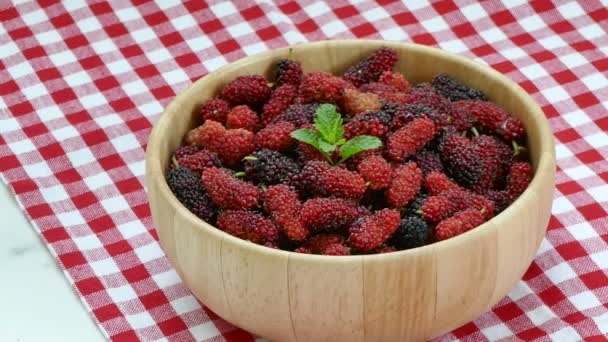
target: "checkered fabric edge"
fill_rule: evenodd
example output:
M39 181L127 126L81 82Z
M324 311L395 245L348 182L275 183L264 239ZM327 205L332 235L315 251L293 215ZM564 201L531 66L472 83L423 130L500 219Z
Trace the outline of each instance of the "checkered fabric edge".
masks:
M295 43L336 38L371 38L412 42L439 47L489 65L521 85L542 106L556 137L557 187L548 232L532 265L510 294L480 318L436 340L473 340L604 341L608 330L608 159L608 3L604 1L504 1L473 2L469 1L379 1L333 2L291 1L136 1L132 3L76 0L60 1L0 3L0 174L62 268L87 309L106 336L115 341L150 340L191 341L251 341L255 337L227 323L197 301L181 281L158 245L144 186L144 152L151 125L171 99L198 78L240 57Z

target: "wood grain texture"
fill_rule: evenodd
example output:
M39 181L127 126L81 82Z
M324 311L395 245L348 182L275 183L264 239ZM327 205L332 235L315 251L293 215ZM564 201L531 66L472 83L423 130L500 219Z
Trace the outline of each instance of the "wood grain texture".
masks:
M435 322L435 308L437 304L437 260L434 253L412 253L407 257L395 253L372 258L364 257L364 261L365 341L409 341L429 338Z
M240 317L234 322L245 329L254 331L263 336L274 336L274 340L281 341L295 340L291 322L289 298L288 275L288 256L284 254L278 256L273 253L261 252L252 249L244 250L237 245L229 243L223 243L221 253L221 269L225 294L234 317ZM262 305L264 309L263 315L260 311Z
M183 281L192 291L197 298L213 309L215 313L231 322L233 315L227 297L222 276L222 266L221 262L223 234L213 228L213 234L206 235L198 234L198 228L191 223L199 219L188 213L176 214L172 227L174 239L176 260L172 261L178 270ZM161 243L165 249L165 244Z
M351 341L355 342L364 341L364 280L362 260L362 256L343 257L331 259L321 256L299 255L295 253L290 253L288 275L291 316L297 341Z
M276 341L415 341L428 339L451 330L477 317L504 297L528 268L544 235L549 218L554 186L555 162L553 138L544 115L535 102L517 85L490 68L439 50L417 45L381 41L358 40L354 41L327 41L300 45L264 53L234 62L200 79L175 99L156 123L149 140L146 159L146 173L153 220L162 246L186 284L203 303L228 321L254 333ZM302 62L305 71L328 71L340 73L353 63L381 46L388 46L398 51L400 60L396 68L414 83L428 81L438 73L445 72L470 86L482 89L489 98L523 121L528 133L528 143L535 175L529 187L519 199L502 213L483 225L460 236L428 246L395 253L365 256L333 257L303 255L265 248L230 236L201 221L183 207L171 193L164 179L171 152L179 146L185 133L200 122L196 114L200 105L215 94L224 84L240 75L261 73L271 77L273 63L288 56Z

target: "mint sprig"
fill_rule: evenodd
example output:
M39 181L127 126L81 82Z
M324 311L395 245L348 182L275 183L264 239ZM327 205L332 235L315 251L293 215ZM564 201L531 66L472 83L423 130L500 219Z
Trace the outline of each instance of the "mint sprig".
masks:
M313 124L317 131L305 128L299 129L290 134L295 139L315 147L325 158L333 164L334 162L331 156L333 152L339 149L341 157L339 162L343 162L354 155L363 151L378 148L382 146L381 140L376 137L364 135L354 137L347 141L344 137L344 128L342 116L336 110L336 106L329 104L323 104L317 109L315 119Z
M324 141L331 145L335 145L342 138L344 133L343 120L340 114L336 110L336 106L328 104L324 104L318 107L314 121L314 125L317 129Z
M352 156L360 152L367 150L378 148L382 146L381 140L376 137L372 136L363 135L361 136L356 136L349 140L340 148L341 158L340 163L346 160Z
M310 129L303 128L292 132L290 135L294 138L298 140L313 146L318 149L319 149L319 144L318 142L320 137L318 133L318 132L315 131Z

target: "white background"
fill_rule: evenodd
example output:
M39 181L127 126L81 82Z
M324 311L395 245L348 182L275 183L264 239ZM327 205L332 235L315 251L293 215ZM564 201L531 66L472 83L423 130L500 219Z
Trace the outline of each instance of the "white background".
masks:
M83 342L98 342L106 340L93 321L76 295L54 259L24 215L6 186L0 182L0 342Z

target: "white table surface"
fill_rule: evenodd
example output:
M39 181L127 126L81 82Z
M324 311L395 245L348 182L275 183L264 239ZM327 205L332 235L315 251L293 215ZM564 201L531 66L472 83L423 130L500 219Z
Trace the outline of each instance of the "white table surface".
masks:
M4 184L0 181L0 341L5 342L83 342L97 342L106 340L87 312L54 259L18 206L13 196Z
M107 340L94 322L53 257L25 216L7 187L0 180L0 342L102 342ZM256 338L255 342L269 342L261 338Z

